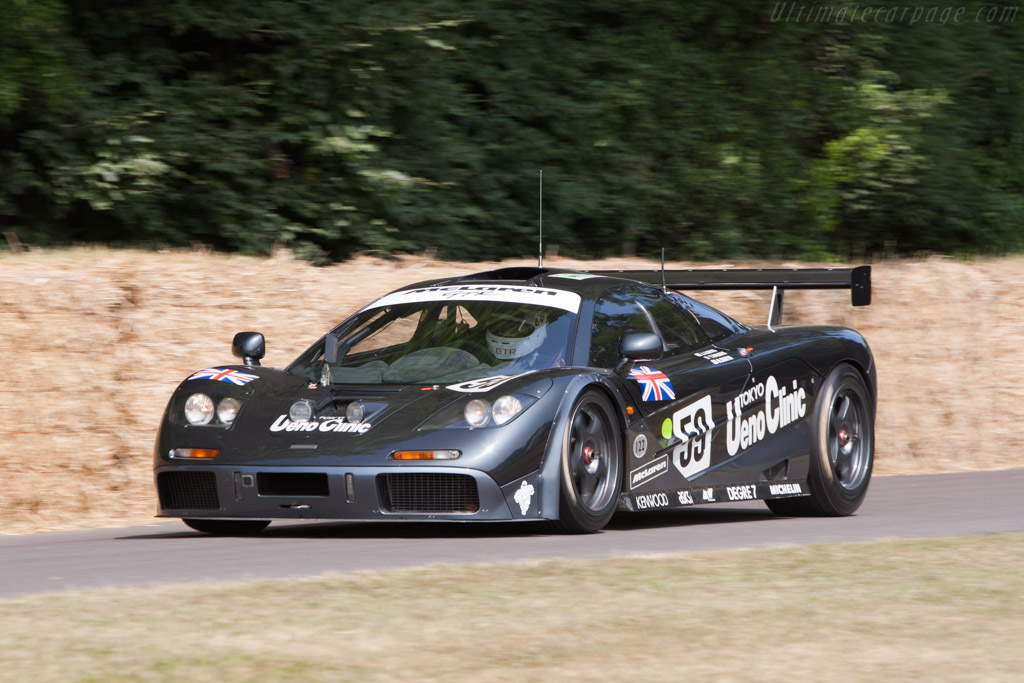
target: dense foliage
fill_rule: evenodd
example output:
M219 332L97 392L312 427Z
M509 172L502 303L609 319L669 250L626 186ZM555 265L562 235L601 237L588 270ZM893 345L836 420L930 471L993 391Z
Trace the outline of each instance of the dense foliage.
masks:
M990 21L970 7L959 21L785 21L787 3L655 0L527 1L404 0L386 3L345 0L0 0L0 227L35 245L88 241L181 245L197 241L225 249L266 253L275 243L340 260L357 250L436 250L444 258L496 257L536 253L538 170L544 170L544 241L573 254L654 253L664 245L672 257L860 255L880 250L1003 251L1024 247L1024 45L1015 11ZM841 1L827 7L852 9L856 3Z

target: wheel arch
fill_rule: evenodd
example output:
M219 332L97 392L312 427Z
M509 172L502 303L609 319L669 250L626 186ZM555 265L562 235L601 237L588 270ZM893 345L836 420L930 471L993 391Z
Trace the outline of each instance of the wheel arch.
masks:
M877 413L877 375L875 370L873 357L869 356L867 364L861 359L850 357L840 359L833 363L823 375L823 377L829 376L839 365L846 364L852 366L859 374L867 387L869 391L872 402L872 411Z
M611 375L595 371L588 371L575 376L565 387L563 396L554 416L547 444L540 465L540 490L542 518L547 519L557 519L559 515L559 489L561 473L562 440L568 418L578 398L586 391L592 389L599 391L610 401L616 416L616 426L623 435L627 426L624 413L626 401L620 390L616 388ZM624 447L619 454L620 459L624 457Z
M615 415L618 429L623 432L628 428L628 423L625 416L626 410L626 400L620 392L612 388L610 382L595 382L582 388L580 393L589 389L595 389L603 393L609 400L615 409Z
M859 508L869 488L874 459L874 423L876 411L871 379L863 366L854 359L843 359L836 362L829 370L816 397L813 414L810 470L807 476L810 496L791 499L766 500L768 507L779 515L842 516L852 514ZM842 430L833 411L837 399L844 391L853 391L852 402L854 408L859 403L864 411L863 418L858 418L856 409L851 417L842 417ZM867 445L857 436L847 439L850 451L845 457L840 455L838 450L829 455L834 438L840 440L836 448L846 448L842 440L843 429L849 429L852 435L866 436ZM853 474L854 480L848 483L842 481L846 475L839 471L837 458L842 458L848 467L860 471ZM854 377L863 388L858 389L849 382Z

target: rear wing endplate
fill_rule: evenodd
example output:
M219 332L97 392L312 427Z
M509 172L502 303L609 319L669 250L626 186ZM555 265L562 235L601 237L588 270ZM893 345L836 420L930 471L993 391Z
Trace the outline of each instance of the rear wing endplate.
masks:
M790 289L850 289L852 306L863 306L871 304L871 267L866 265L853 268L757 269L682 270L620 271L607 270L589 271L595 274L634 280L674 290L772 290L773 294L768 323L769 327L781 324L784 291Z

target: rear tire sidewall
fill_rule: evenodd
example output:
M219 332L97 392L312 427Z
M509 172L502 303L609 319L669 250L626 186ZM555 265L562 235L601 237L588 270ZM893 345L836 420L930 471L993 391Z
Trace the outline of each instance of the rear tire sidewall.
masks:
M606 526L616 510L622 485L622 437L611 401L600 390L590 389L582 393L576 400L565 425L562 436L559 514L557 526L560 530L571 533L592 533L600 530ZM570 462L570 444L574 420L583 406L600 414L608 440L607 449L610 482L601 486L610 486L610 494L599 508L593 509L583 502L576 488Z
M874 427L875 407L870 393L860 373L853 367L847 364L840 364L828 375L815 403L809 480L812 496L823 515L851 515L861 506L869 485L874 462ZM862 478L853 488L845 488L840 482L830 457L830 422L833 405L837 397L844 394L848 396L855 396L859 403L857 407L861 424L859 438L867 460Z

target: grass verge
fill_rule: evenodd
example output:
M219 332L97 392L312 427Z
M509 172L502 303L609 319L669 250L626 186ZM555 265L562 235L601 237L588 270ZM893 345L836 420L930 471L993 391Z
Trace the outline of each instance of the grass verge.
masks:
M1024 533L951 539L806 546L607 560L554 560L494 566L452 566L284 581L93 591L36 596L0 602L0 680L67 681L190 680L194 681L357 680L484 680L497 681L642 679L646 680L1017 680L1024 669L1024 628Z

